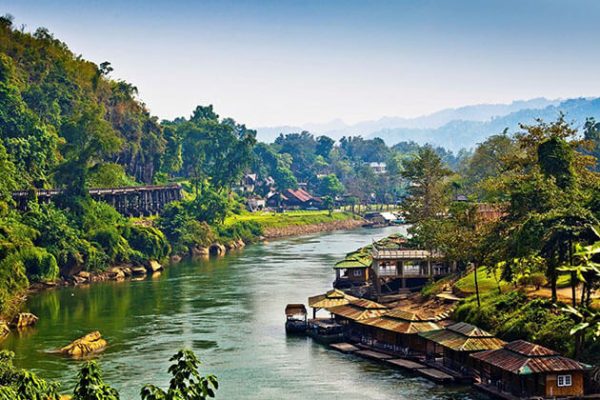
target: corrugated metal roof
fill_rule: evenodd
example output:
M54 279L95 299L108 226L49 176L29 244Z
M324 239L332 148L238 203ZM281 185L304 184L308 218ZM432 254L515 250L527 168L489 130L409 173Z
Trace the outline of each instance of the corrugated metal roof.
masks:
M531 343L524 340L519 340L508 343L505 347L505 349L518 353L525 356L548 356L557 355L559 354L555 351L540 345Z
M354 300L345 305L334 307L328 309L332 314L350 319L356 321L371 318L380 317L388 310L386 306L380 304L366 299L357 299L359 300Z
M530 343L523 341L519 341L510 343L501 349L484 351L470 355L475 359L488 364L517 375L525 375L537 373L574 371L587 369L588 366L566 357L561 356L552 350ZM530 356L524 354L518 351L532 351Z
M463 322L458 322L447 327L446 329L460 334L468 337L475 338L486 338L493 337L494 335L476 326Z
M324 294L319 295L315 296L309 297L308 302L309 306L313 308L322 308L326 309L342 305L345 305L354 300L358 300L358 298L347 294L337 289L333 289Z
M469 324L459 323L451 325L445 329L420 333L419 335L426 339L434 342L442 346L455 351L468 352L497 349L501 348L507 343L495 337L489 333Z

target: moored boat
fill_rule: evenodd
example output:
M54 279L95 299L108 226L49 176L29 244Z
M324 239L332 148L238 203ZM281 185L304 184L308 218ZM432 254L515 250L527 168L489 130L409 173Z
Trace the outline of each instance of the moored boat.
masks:
M306 307L302 304L288 304L285 309L286 317L286 323L285 325L286 333L290 334L299 333L305 333L307 328L307 312Z

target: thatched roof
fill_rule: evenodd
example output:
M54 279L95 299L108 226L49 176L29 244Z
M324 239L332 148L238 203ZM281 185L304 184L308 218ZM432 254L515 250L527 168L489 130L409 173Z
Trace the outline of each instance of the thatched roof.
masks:
M435 323L433 318L426 318L414 313L399 309L394 309L379 317L357 321L362 324L389 331L404 334L416 334L421 332L425 332L442 329L442 327Z
M388 311L387 307L381 304L365 299L358 299L350 302L346 305L337 306L329 309L332 314L356 321L371 318L380 317Z
M358 300L358 298L347 294L337 289L333 289L324 294L319 295L315 296L309 297L308 301L309 307L318 308L329 309L329 308L347 304L351 301Z

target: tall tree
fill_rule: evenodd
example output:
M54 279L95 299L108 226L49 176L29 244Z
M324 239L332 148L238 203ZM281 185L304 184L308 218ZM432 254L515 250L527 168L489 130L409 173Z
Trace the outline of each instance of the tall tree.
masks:
M404 202L404 206L408 214L408 219L411 223L435 217L445 212L447 204L447 193L445 189L447 182L447 178L451 175L451 171L444 165L441 159L429 145L421 148L415 157L403 161L402 166L402 177L409 182L408 195Z

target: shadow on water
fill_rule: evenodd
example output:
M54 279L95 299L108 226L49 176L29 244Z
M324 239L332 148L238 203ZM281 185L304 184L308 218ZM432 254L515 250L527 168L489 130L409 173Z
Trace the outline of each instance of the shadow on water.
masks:
M71 389L81 362L57 356L52 351L93 330L100 330L110 346L98 356L107 380L121 391L123 399L138 399L141 386L149 382L164 386L168 384L168 358L180 347L192 348L204 362L203 371L217 374L220 382L218 398L237 399L298 399L317 398L340 399L434 399L461 400L481 398L468 388L449 388L435 385L423 379L330 350L303 337L285 337L283 311L287 303L306 302L307 297L330 289L333 276L331 265L346 253L399 229L398 227L372 230L363 229L279 240L247 247L244 251L208 260L184 263L167 269L159 276L138 281L110 282L45 292L32 296L25 307L41 318L35 329L10 336L1 346L16 352L18 365L35 371L46 377L61 380L64 389Z

